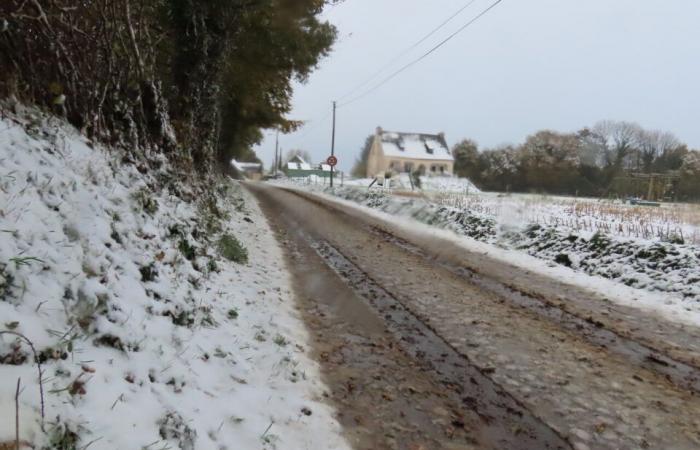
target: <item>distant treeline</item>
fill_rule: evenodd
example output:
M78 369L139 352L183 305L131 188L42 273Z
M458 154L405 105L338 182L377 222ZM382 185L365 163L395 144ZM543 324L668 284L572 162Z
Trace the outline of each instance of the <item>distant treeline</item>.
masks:
M540 131L530 136L521 145L507 145L480 151L473 140L464 140L453 147L456 174L469 178L482 189L496 191L531 192L572 195L615 197L634 196L657 199L700 200L700 152L691 150L671 133L647 130L634 123L615 121L603 121L590 128L585 128L575 133L560 133L552 131Z
M337 33L333 25L318 19L324 5L338 0L100 0L77 2L73 0L1 0L0 5L0 99L11 106L13 98L25 104L42 106L64 116L73 124L95 139L122 146L140 154L145 150L160 152L200 173L210 171L218 163L225 169L232 156L244 160L257 159L249 148L261 139L261 129L274 128L289 132L300 124L284 117L291 109L292 82L305 80L334 42Z

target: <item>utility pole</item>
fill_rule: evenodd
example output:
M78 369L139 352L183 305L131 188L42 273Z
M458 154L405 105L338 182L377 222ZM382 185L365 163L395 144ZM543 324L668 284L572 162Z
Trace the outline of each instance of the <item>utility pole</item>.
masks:
M279 130L277 130L276 137L275 153L274 164L274 169L273 174L276 176L278 173L278 165L279 141Z
M333 120L332 137L331 156L335 156L335 145L336 123L336 116L337 102L333 100ZM334 166L331 166L330 181L330 187L334 187L333 186Z

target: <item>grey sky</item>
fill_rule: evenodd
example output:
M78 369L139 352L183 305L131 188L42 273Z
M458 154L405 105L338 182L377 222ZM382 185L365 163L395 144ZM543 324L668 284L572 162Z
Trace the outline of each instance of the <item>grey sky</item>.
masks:
M406 71L368 97L338 110L337 152L343 169L350 169L366 136L379 126L396 131L445 132L450 146L465 137L476 139L481 148L520 141L539 129L573 131L602 119L634 120L643 126L671 131L694 148L700 148L700 2L696 0L506 0L431 56ZM325 12L325 16L339 28L340 41L305 85L297 86L292 118L311 121L300 132L280 138L283 149L304 148L319 162L330 153L330 110L331 100L341 97L464 5L468 0L350 0ZM491 4L493 0L478 0L436 35L388 69L386 75L433 46ZM274 154L274 138L269 138L255 150L268 166Z

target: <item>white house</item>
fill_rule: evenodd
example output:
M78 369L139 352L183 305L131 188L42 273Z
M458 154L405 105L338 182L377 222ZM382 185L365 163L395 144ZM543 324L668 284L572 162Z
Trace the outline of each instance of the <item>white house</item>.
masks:
M389 171L397 173L407 172L412 173L417 171L422 174L450 175L453 173L454 159L449 149L443 133L435 134L396 132L385 131L381 128L377 128L372 146L367 160L367 177L371 178Z

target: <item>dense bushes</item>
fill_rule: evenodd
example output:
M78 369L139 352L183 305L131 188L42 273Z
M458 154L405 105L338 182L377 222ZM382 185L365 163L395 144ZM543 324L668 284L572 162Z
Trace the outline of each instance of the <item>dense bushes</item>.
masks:
M92 137L115 144L165 153L176 161L192 164L201 172L208 172L217 161L226 164L231 157L256 158L248 148L260 138L260 127L293 128L296 124L283 117L290 111L291 83L293 79L304 80L330 48L335 38L335 28L317 18L327 0L262 0L253 2L230 0L98 0L77 3L71 0L4 0L0 5L0 97L14 97L25 103L42 105L65 117Z

